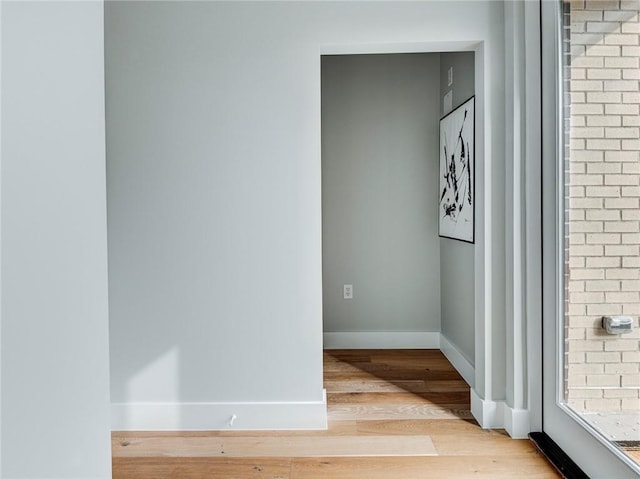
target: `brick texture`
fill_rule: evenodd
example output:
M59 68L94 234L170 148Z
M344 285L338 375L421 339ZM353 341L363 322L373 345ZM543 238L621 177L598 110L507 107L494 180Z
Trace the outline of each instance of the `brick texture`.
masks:
M565 6L565 55L569 76L566 80L565 113L570 125L567 140L568 149L565 161L566 176L569 180L566 190L566 247L568 251L566 264L565 345L565 393L568 404L579 411L595 412L640 410L640 251L640 43L639 2L612 0L571 0ZM618 336L607 334L601 327L602 315L630 314L634 321L634 332Z

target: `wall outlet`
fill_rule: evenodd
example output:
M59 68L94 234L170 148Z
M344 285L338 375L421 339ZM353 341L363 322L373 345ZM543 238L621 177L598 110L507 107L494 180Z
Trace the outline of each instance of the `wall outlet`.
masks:
M343 287L343 298L346 299L353 299L353 285L349 284L344 284Z

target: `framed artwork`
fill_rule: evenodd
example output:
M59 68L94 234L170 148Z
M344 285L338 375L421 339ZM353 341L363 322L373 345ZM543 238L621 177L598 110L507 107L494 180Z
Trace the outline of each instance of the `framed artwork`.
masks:
M439 185L439 236L442 237L474 243L475 219L475 96L471 98L445 116L440 120Z

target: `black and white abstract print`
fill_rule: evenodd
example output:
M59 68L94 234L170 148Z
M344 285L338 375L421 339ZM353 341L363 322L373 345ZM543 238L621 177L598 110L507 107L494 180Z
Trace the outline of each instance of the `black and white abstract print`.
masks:
M440 236L474 243L474 234L475 186L474 180L475 156L474 132L475 106L475 98L474 96L440 120L440 166L439 229Z

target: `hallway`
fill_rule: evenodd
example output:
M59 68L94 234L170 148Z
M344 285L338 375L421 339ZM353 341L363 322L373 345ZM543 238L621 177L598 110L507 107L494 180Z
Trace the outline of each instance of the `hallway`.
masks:
M511 440L504 431L481 429L470 414L469 388L439 350L328 350L324 356L324 378L329 410L329 430L323 431L146 432L116 432L112 433L113 477L117 479L204 478L264 479L361 478L373 479L432 478L557 478L557 474L528 440Z

